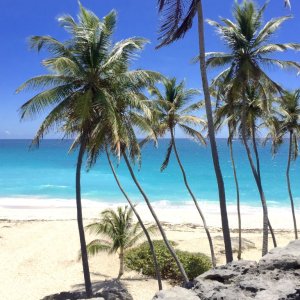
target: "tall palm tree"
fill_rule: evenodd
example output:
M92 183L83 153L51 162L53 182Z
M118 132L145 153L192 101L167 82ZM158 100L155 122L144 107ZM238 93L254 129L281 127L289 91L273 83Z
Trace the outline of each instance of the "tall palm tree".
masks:
M154 210L148 197L137 180L130 162L137 162L141 165L141 153L139 143L136 134L136 129L149 135L156 139L155 133L153 131L151 126L152 120L151 106L149 102L142 93L128 93L128 83L124 82L119 88L114 97L114 108L109 113L110 117L105 119L108 121L105 125L101 122L101 118L95 123L95 127L93 131L93 142L90 148L91 153L89 156L95 159L101 150L101 145L107 145L112 152L120 159L123 157L132 178L134 182L144 199L155 221L165 243L175 261L182 276L184 283L188 284L189 280L184 269L167 237L163 228ZM145 85L140 87L145 87Z
M282 140L285 135L289 135L289 146L286 173L287 184L291 207L293 220L295 239L298 239L298 234L296 218L295 214L294 201L291 187L290 178L290 169L291 161L296 159L298 155L298 140L300 136L300 88L292 92L285 91L282 98L278 99L279 107L275 108L279 116L279 120L276 121L279 122L279 126L273 126L272 136L273 142L278 146L282 144ZM275 149L277 152L277 147Z
M250 149L248 143L246 122L247 120L247 89L252 86L261 92L261 97L267 106L268 94L282 93L282 88L267 75L262 68L265 66L279 66L283 68L293 68L298 70L300 67L299 63L292 61L286 61L269 57L272 53L285 51L289 49L300 50L300 45L296 43L287 43L281 44L269 42L271 37L285 20L289 20L289 16L272 19L264 25L262 23L262 16L266 8L266 4L259 10L252 1L245 1L241 4L236 3L234 9L234 21L227 19L222 19L223 25L217 22L209 20L209 24L215 27L222 40L226 42L227 47L230 49L230 53L218 52L207 53L207 67L227 67L212 81L215 82L221 80L224 85L228 85L227 97L232 101L242 100L242 104L243 108L241 116L242 130L242 137L247 153L253 175L257 184L261 199L264 213L263 222L263 245L262 254L265 255L268 250L268 214L259 171L259 161L256 159L256 167L252 158ZM255 132L252 127L253 134L252 137L255 142Z
M133 221L133 210L125 206L126 208L118 207L116 212L112 209L107 209L101 212L100 220L84 227L92 233L105 237L107 239L96 239L87 244L86 248L89 255L95 255L100 252L107 252L111 254L118 252L119 254L120 266L118 276L119 280L124 273L124 256L127 250L133 246L144 237L144 233L139 222L135 223ZM155 232L157 228L154 225L146 228L147 232Z
M244 128L248 128L247 133L247 139L252 139L252 143L254 155L256 163L256 171L260 182L261 188L258 187L261 197L261 199L265 199L264 191L259 189L262 189L261 171L260 166L260 161L258 149L257 144L257 134L258 128L257 124L258 120L264 120L269 118L268 113L270 110L271 105L271 101L270 95L266 95L267 97L263 99L261 90L252 86L246 88L246 93L245 97L249 106L246 109L245 116L246 114L245 124ZM272 237L274 247L278 247L277 246L276 238L268 216L267 215L267 220L269 229ZM246 149L248 158L251 165L251 156L250 152ZM242 102L241 111L242 116L245 108ZM266 200L262 200L263 206L266 205ZM243 125L241 124L242 128L240 129L243 135ZM248 144L245 144L245 138L244 140L245 147L247 148ZM264 209L267 210L266 206Z
M194 89L186 89L184 81L177 84L175 77L171 79L163 79L163 83L164 93L162 94L158 88L154 86L149 89L150 95L153 96L153 101L155 114L154 125L154 131L157 136L165 136L169 131L171 135L171 138L164 162L161 167L162 172L168 165L171 154L173 149L184 180L185 185L193 201L202 220L203 224L209 243L211 254L212 264L214 268L216 265L216 261L212 239L203 213L193 192L188 182L187 176L178 152L175 137L175 128L178 126L188 135L200 143L205 144L205 140L200 132L193 128L195 126L205 126L206 122L202 119L192 114L194 112L202 106L202 102L190 104L189 103L195 95L199 94L199 91ZM145 141L149 140L148 136Z
M175 261L182 275L183 280L188 286L189 280L184 269L167 237L163 228L153 208L149 199L143 190L136 177L132 168L131 163L137 161L140 165L141 161L141 154L139 145L135 130L136 129L149 135L149 131L153 133L151 126L152 114L149 102L142 93L144 87L154 85L154 80L150 85L150 81L135 83L133 91L132 81L122 80L115 88L110 109L104 111L98 112L98 120L96 119L94 123L94 127L92 135L92 141L89 145L91 153L89 156L94 159L97 157L101 150L101 146L107 145L112 153L113 152L119 160L123 157L134 182L144 199L158 227L164 241L167 247ZM156 73L153 79L162 79ZM104 118L105 122L102 121Z
M50 58L43 60L43 64L50 73L29 79L17 90L31 89L41 91L21 106L21 119L34 117L49 109L50 110L37 132L33 142L38 145L41 138L52 129L65 132L67 136L78 135L72 147L79 146L76 171L76 194L77 218L86 291L87 296L91 298L92 292L82 216L80 178L81 168L85 151L90 141L95 120L100 116L106 116L103 112L111 110L111 100L114 96L113 92L125 81L130 83L133 91L136 85L149 81L153 83L150 79L156 74L144 70L128 71L128 64L137 52L142 49L147 41L141 38L129 38L113 44L112 37L116 24L116 12L112 11L101 20L93 13L80 5L80 10L77 22L69 15L62 16L59 20L60 25L69 33L70 37L67 41L63 42L49 36L35 36L31 38L31 47L39 51L44 47L51 54Z
M160 39L161 41L159 47L173 43L174 41L184 37L192 26L194 17L197 15L198 25L198 33L200 70L204 95L205 105L208 127L208 133L213 161L218 187L222 226L226 258L227 263L231 262L233 259L229 225L228 220L226 201L225 188L222 174L220 166L215 134L212 108L206 69L205 52L204 19L203 15L202 0L191 0L187 1L179 0L157 0L159 10L163 16L163 22L160 29L161 33Z
M268 110L270 99L262 99L260 88L248 87L245 90L246 95L244 97L246 100L247 106L245 109L245 105L242 100L235 99L234 101L228 97L226 88L222 87L221 91L224 103L216 112L217 118L217 128L219 127L224 117L227 116L227 121L234 127L239 130L239 133L242 138L253 174L255 178L258 189L261 199L264 215L266 218L268 228L269 227L272 237L274 247L277 247L276 239L266 211L267 210L264 192L262 188L260 169L260 161L256 143L256 133L259 127L256 123L260 120L265 120L268 116ZM256 162L256 166L253 160L250 148L248 144L248 139L251 139Z
M211 94L217 97L218 102L222 99L222 105L217 106L215 113L215 127L218 131L224 123L227 123L228 131L228 137L227 141L229 148L230 156L233 172L236 191L237 208L238 222L238 253L237 257L240 261L242 252L242 235L241 220L240 197L240 193L239 184L236 167L233 149L233 139L236 135L238 129L239 119L235 105L235 103L230 102L226 102L225 91L222 92L222 94L216 93L213 90Z

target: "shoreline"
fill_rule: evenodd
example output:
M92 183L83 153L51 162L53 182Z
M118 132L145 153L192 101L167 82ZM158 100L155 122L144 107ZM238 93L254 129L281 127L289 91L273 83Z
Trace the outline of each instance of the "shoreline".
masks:
M0 220L76 220L76 207L75 200L69 199L27 198L0 198ZM202 226L202 222L192 202L188 202L179 205L166 201L152 202L152 204L161 222L173 224L193 224ZM274 229L279 230L293 230L293 225L290 207L268 207L269 217ZM241 205L242 229L256 229L258 230L262 228L262 208L253 206ZM128 205L124 200L117 203L100 202L83 199L82 202L84 220L95 219L103 209L110 207L111 208ZM198 201L206 219L207 223L210 228L221 228L221 222L219 205L216 203ZM233 231L238 228L236 206L232 204L227 205L230 227ZM145 203L139 203L136 208L145 222L153 223L154 221ZM296 216L300 214L300 210L296 210Z

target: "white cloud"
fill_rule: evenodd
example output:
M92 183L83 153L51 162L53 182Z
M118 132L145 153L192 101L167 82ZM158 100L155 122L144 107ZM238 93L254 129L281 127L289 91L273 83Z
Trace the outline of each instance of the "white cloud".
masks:
M11 135L11 132L7 130L6 130L3 132L7 135Z

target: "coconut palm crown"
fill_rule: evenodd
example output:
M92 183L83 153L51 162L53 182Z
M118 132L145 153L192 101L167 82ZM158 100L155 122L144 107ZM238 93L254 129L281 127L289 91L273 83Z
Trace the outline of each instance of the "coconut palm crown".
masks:
M85 132L91 131L90 126L93 122L94 112L98 109L97 115L101 112L110 110L118 87L126 82L133 94L142 84L153 83L153 79L157 74L151 71L139 70L128 71L129 66L132 60L148 41L143 38L129 38L113 44L112 39L116 24L116 12L112 11L101 20L91 12L80 6L80 12L77 23L69 14L58 19L63 28L70 33L71 38L63 43L49 36L35 36L30 39L32 48L39 50L45 48L52 54L51 58L43 60L43 65L49 70L49 74L35 77L30 79L21 86L18 91L26 89L44 89L21 106L21 118L32 117L43 112L47 108L53 108L40 127L35 138L35 143L54 127L60 130L62 123L69 123L72 119L72 124L76 125L76 131Z
M98 234L100 238L93 240L87 244L87 251L89 255L95 255L101 252L107 252L111 254L119 252L120 266L118 277L119 280L124 273L124 257L126 250L132 247L140 240L144 237L144 233L139 222L135 223L133 219L133 210L125 206L126 208L118 207L116 211L112 209L107 209L101 212L99 221L88 225L84 228L92 233ZM147 227L147 231L154 233L157 229L154 225ZM105 239L101 239L102 236Z
M188 136L200 143L204 144L206 143L204 138L200 131L196 127L202 126L202 127L206 126L206 121L196 116L195 112L204 106L202 101L191 103L195 96L199 95L199 91L195 89L186 89L184 81L177 83L176 78L166 79L162 79L163 87L162 93L157 86L153 86L149 88L149 92L152 97L153 109L153 134L160 137L164 136L169 132L175 135L175 128L179 128ZM171 139L165 158L160 170L163 171L168 165L171 153L174 145ZM150 135L141 143L143 144L155 136Z
M231 83L231 96L237 98L242 88L249 85L250 81L255 82L255 84L260 85L265 94L269 92L274 93L281 92L282 88L270 78L263 68L266 67L274 66L286 69L300 69L300 64L297 62L278 59L270 57L276 52L282 52L288 50L300 50L300 43L274 43L270 42L271 38L285 21L291 18L290 15L272 19L263 25L262 17L267 5L265 4L262 8L258 9L253 1L243 1L242 4L236 3L234 7L234 21L223 18L221 19L222 23L210 20L207 20L209 24L215 27L218 34L230 51L228 52L210 52L206 54L207 58L206 62L207 66L213 68L219 67L226 68L212 82L222 79L224 84Z

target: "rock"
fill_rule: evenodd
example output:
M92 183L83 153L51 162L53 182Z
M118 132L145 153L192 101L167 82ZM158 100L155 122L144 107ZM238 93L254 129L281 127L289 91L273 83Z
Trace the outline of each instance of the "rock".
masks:
M199 276L196 280L201 279L208 279L217 281L223 283L227 284L231 282L231 278L233 278L241 274L245 274L251 269L255 268L258 264L254 261L245 261L241 260L239 261L235 261L224 266L221 266L217 268L208 271Z
M133 300L132 296L130 295L126 289L122 289L112 288L113 289L102 291L101 293L104 299L105 300Z
M164 290L157 292L155 296L154 295L153 300L199 300L199 299L195 293L191 290L189 290L179 287L175 287L167 290Z
M282 248L274 248L260 260L259 263L260 269L265 270L281 269L285 270L292 269L299 269L300 267L300 240L297 240L290 242L286 247Z
M195 279L194 283L192 299L197 295L197 299L206 300L245 300L249 299L264 300L300 300L300 241L293 241L283 248L273 249L257 263L253 261L236 261L226 265L218 267L202 274ZM170 293L162 294L165 297L153 299L168 299L172 300L187 299L173 289Z
M88 299L92 300L105 300L105 298L101 297L93 298L95 297L91 298ZM86 300L86 298L84 299L77 299L80 300Z
M133 300L132 296L130 295L126 289L121 289L111 288L113 289L103 291L101 292L95 293L93 298L89 298L89 300ZM42 300L82 300L87 299L85 293L83 292L60 292L62 293L50 295L43 298Z

